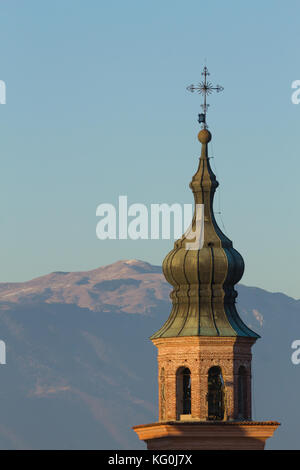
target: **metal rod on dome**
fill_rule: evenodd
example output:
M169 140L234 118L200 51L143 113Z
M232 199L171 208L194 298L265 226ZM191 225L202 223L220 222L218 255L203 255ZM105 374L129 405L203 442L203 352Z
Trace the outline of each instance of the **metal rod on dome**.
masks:
M219 85L213 86L212 83L207 80L207 77L210 75L206 66L205 66L203 70L202 74L204 78L197 86L193 85L193 84L187 87L187 90L191 92L197 91L199 94L203 95L204 99L203 104L200 105L203 111L202 113L198 114L198 121L202 126L205 130L208 127L206 121L206 116L209 105L207 102L207 95L211 94L214 90L218 93L225 89Z

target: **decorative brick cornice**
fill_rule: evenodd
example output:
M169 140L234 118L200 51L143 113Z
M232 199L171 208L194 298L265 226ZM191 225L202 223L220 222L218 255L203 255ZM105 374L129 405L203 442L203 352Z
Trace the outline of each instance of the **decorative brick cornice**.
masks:
M134 431L138 434L139 438L147 443L148 449L172 449L191 450L195 449L199 450L203 449L208 450L263 450L267 439L272 436L274 432L281 423L274 421L244 421L240 422L236 421L215 422L195 421L187 422L167 421L169 422L145 424L133 427Z

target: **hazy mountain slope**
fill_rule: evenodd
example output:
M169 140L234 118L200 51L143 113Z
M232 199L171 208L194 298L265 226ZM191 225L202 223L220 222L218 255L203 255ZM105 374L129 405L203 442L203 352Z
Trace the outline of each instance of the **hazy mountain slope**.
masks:
M33 303L39 302L72 304L95 311L117 311L131 313L144 313L151 312L152 306L157 307L157 301L166 299L170 289L161 272L161 268L147 263L135 260L120 261L94 270L83 272L55 272L45 276L21 283L6 283L0 284L0 302Z
M159 268L133 259L83 273L53 273L25 283L0 283L0 339L5 340L7 347L7 365L1 367L0 410L0 448L143 448L130 428L135 424L156 420L156 350L147 339L166 319L170 312L169 287L165 281ZM272 294L261 289L239 286L238 308L245 321L263 337L254 348L254 418L269 418L282 420L283 425L270 443L271 448L300 448L297 430L299 415L298 399L300 384L300 366L292 366L290 343L298 337L300 308L299 302L282 294Z

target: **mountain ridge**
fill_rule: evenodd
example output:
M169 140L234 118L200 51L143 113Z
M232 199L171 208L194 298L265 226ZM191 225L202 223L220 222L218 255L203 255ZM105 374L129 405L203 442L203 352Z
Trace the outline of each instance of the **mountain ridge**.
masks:
M159 299L165 298L164 295L171 291L171 287L164 278L161 267L136 259L129 259L127 260L120 260L116 262L86 271L55 271L32 279L28 281L18 282L0 283L0 303L7 302L16 302L24 297L30 298L30 296L46 289L59 290L59 288L68 290L68 296L60 298L63 303L74 303L75 305L97 311L97 304L93 303L93 298L89 304L88 299L80 301L78 286L89 286L91 290L96 287L98 289L116 290L122 285L115 282L115 288L112 282L111 286L104 281L125 280L124 287L143 287L146 289L155 289L155 293ZM260 291L277 296L284 296L284 297L300 303L300 299L296 299L282 292L273 292L257 286L248 286L241 283L237 285L242 288L244 287L256 293ZM45 301L56 303L59 299L54 292L50 293ZM130 286L129 278L140 282L140 284L132 282L132 286ZM163 292L158 286L162 282ZM139 313L136 309L133 313ZM103 306L102 302L99 307ZM86 291L86 287L82 290ZM72 289L74 290L72 297Z
M22 302L31 303L42 301L49 303L62 303L73 304L83 308L88 308L93 311L101 311L108 305L113 305L121 311L128 313L146 313L158 301L162 301L171 289L164 279L160 267L138 260L125 260L87 271L75 272L55 272L20 283L0 283L0 303ZM147 300L148 304L147 309L141 300Z

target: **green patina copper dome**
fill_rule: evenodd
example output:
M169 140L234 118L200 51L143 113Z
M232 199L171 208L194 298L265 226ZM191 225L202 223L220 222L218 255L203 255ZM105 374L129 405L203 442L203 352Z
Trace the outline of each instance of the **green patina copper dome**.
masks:
M235 336L256 338L260 337L245 325L239 316L235 304L237 293L233 287L242 277L244 270L244 264L242 256L233 248L232 243L224 234L218 226L213 213L213 202L214 194L218 184L210 166L207 150L208 143L211 139L211 134L206 128L199 132L198 137L202 145L201 155L198 169L190 184L195 200L195 209L197 204L204 204L204 236L197 249L187 249L192 240L187 238L187 232L180 239L175 242L173 250L165 257L163 264L163 271L166 279L174 288L170 296L173 304L171 314L163 326L153 335L151 339L182 336L216 336L231 337ZM192 228L196 232L196 209L192 221Z

